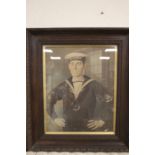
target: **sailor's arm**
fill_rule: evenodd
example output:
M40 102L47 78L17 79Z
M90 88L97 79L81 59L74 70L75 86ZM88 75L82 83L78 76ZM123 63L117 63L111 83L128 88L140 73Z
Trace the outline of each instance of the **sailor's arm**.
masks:
M106 89L102 87L102 85L97 82L94 82L94 91L96 99L96 107L97 111L95 115L93 120L89 120L87 126L89 128L93 130L100 129L107 130L111 130L112 128L112 116L113 118L112 109L112 98L106 90Z
M56 113L54 107L54 106L57 102L57 101L62 99L62 92L60 88L58 87L53 90L52 91L48 96L47 108L47 112L49 115L54 121L58 126L63 127L65 126L65 120L63 118L59 118Z

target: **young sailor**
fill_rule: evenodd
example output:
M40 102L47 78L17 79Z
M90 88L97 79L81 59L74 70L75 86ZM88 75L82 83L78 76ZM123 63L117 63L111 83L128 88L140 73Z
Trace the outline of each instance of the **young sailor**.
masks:
M66 59L68 63L68 67L71 74L71 77L68 79L59 84L56 88L52 90L51 94L49 95L50 101L47 106L47 109L48 113L52 118L57 125L63 128L63 131L112 131L112 120L113 116L112 111L112 98L109 94L100 83L93 79L85 75L85 71L86 67L85 63L86 61L86 55L82 53L71 53L67 55L66 54L65 60ZM60 100L64 101L63 102L63 117L59 118L54 110L54 105L55 103Z

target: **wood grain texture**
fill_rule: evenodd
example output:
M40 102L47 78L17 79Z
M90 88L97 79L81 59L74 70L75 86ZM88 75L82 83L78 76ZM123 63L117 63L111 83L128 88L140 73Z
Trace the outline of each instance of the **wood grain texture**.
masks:
M90 153L92 152L85 153L73 152L75 153L64 152L60 153L56 152L27 152L27 154L25 155L74 155L72 154L77 155L128 155L130 154L126 152L120 153L113 152L111 153L103 153L105 152L99 153Z
M128 87L129 89L128 82L129 82L128 77L129 66L128 62L128 33L128 29L103 29L99 28L97 29L93 28L81 29L80 28L76 29L27 29L27 151L38 151L75 152L128 152L129 136L129 116ZM101 45L112 44L118 46L118 69L117 86L117 106L116 129L116 135L48 135L44 134L43 102L43 80L42 57L42 44L55 44L59 45L84 44Z

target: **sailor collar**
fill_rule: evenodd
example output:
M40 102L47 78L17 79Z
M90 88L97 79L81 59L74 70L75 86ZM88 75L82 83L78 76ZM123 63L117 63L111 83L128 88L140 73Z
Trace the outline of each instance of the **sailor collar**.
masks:
M83 82L81 92L83 89L83 88L87 86L90 82L94 81L94 79L92 79L89 77L88 76L84 76L84 81ZM73 93L74 91L73 82L72 81L72 77L68 78L70 79L65 80L65 81L71 89Z
M80 91L79 92L77 96L75 94L73 85L72 78L70 78L67 80L65 80L65 81L70 88L70 89L74 95L76 101L77 99L79 96L79 95L85 86L86 87L90 82L94 81L94 80L86 76L84 76L84 81L82 82L82 86ZM74 111L76 112L80 110L80 104L78 103L79 104L74 104L73 108L73 112Z

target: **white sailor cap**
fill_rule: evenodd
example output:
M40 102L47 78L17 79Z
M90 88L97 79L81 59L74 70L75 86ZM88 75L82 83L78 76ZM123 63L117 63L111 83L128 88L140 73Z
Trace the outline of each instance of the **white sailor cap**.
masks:
M65 56L65 59L69 61L74 60L80 60L85 61L87 56L87 55L83 53L79 53L73 52L74 53L70 53Z

